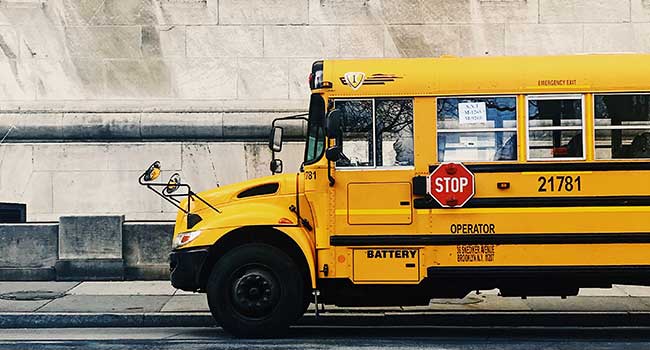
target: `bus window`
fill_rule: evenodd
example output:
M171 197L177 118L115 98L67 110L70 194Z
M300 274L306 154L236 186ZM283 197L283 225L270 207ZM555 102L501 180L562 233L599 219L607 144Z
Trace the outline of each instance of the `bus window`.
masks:
M375 101L376 121L376 125L375 129L377 142L376 147L376 166L411 166L414 164L413 149L413 99L378 99Z
M373 100L336 100L334 106L344 111L343 130L343 152L348 159L342 159L336 162L337 167L374 167L374 147L373 124Z
M535 97L529 96L527 105L528 127L528 160L541 160L561 158L584 159L584 142L582 96L539 96Z
M516 97L512 96L479 98L465 97L437 98L437 122L438 162L454 161L517 161L517 120Z
M650 95L644 94L626 94L624 95L595 95L595 133L596 159L650 158Z
M337 160L337 167L375 167L410 166L414 165L413 158L413 99L371 99L369 100L334 100L334 106L344 111L343 130L343 152L348 159Z

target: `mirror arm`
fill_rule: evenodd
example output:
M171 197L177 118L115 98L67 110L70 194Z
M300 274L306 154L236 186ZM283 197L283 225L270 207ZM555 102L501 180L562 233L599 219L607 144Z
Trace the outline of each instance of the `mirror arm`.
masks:
M172 201L168 196L163 194L163 193L156 190L153 188L157 185L147 184L146 183L146 187L170 203L178 209L182 211L183 213L188 214L189 212L190 211L183 208L178 204L181 203L177 200ZM162 185L166 186L166 184L159 184Z
M332 163L329 159L328 162L328 175L329 185L330 187L334 186L335 182L335 178L331 175L331 163Z

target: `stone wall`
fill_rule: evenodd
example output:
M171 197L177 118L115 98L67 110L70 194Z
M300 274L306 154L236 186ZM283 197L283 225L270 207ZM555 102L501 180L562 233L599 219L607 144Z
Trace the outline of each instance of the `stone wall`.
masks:
M122 216L68 216L54 222L45 224L0 224L0 280L116 280L131 279L144 280L167 279L169 275L169 256L173 227L172 223L129 222L124 224Z
M155 159L161 159L166 170L180 171L200 189L267 174L269 152L264 149L262 129L273 117L305 111L309 92L306 80L312 61L322 58L389 57L513 55L562 54L593 52L650 51L650 0L193 0L0 0L0 202L26 202L29 221L55 220L61 215L86 214L125 214L127 220L174 218L171 209L134 184L139 171ZM297 168L301 154L299 143L283 154L290 171Z

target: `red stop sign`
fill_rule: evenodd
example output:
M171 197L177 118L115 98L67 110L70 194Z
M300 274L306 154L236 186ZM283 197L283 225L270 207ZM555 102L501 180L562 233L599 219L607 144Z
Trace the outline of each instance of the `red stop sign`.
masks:
M474 175L461 163L442 163L428 176L427 187L427 193L433 197L442 207L462 207L467 201L473 197L475 189Z

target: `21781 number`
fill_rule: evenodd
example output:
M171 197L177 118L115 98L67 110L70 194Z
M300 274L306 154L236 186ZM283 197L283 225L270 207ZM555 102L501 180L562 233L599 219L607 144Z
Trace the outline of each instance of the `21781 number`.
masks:
M539 185L538 192L559 192L563 191L566 192L581 191L581 176L565 176L557 175L555 176L539 176L538 181Z

